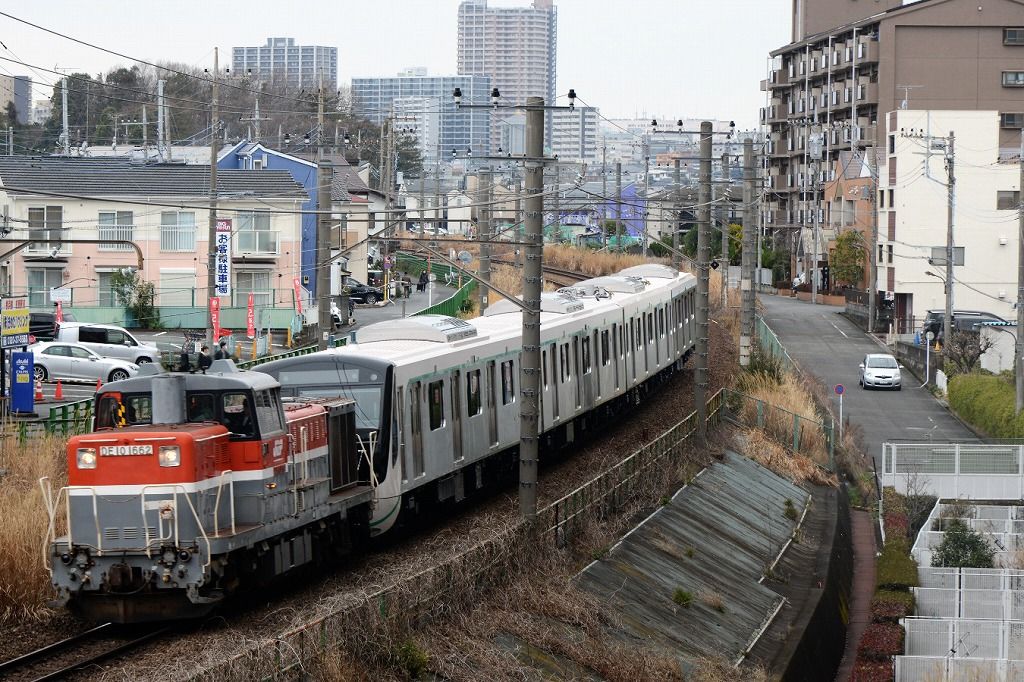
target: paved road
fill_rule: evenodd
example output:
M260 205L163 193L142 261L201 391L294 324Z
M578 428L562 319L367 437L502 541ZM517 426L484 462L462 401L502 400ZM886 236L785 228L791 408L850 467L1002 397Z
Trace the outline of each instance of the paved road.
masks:
M841 383L847 388L844 398L844 417L861 426L868 453L877 456L881 453L881 443L892 440L931 440L938 442L953 440L978 440L975 436L957 420L925 389L919 388L920 383L909 371L903 371L903 391L865 391L858 386L859 365L866 353L886 351L875 341L840 314L842 307L814 305L789 298L764 295L758 298L762 304L764 318L791 355L801 366L832 386Z

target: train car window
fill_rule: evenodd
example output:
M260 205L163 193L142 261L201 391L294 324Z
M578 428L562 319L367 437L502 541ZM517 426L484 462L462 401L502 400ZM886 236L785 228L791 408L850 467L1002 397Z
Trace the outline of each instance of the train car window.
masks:
M658 332L660 337L665 337L665 311L663 307L658 310Z
M542 350L542 383L543 389L547 389L549 384L547 359L548 355L546 350Z
M421 382L415 382L410 389L410 404L413 439L413 468L415 477L425 474L425 468L422 443L422 416L421 412L422 390Z
M501 363L502 405L507 405L515 401L513 361L509 360Z
M444 426L444 413L443 380L432 382L428 385L429 413L429 425L431 430L438 430Z
M408 479L409 466L406 457L406 442L404 437L405 431L404 402L404 387L400 387L396 393L396 414L397 428L396 432L398 435L396 446L393 451L392 460L393 467L400 457L402 462L403 481Z
M559 357L561 383L567 383L571 378L569 344L567 343L561 345L560 350L560 359Z
M255 422L253 416L253 408L250 402L250 397L247 393L235 392L229 392L222 395L223 423L231 433L232 437L251 438L255 436Z
M581 356L582 354L582 373L587 374L591 372L591 360L590 337L582 339Z
M654 313L646 313L646 343L653 343L655 337L654 330Z
M213 394L189 394L187 400L187 411L186 416L188 421L192 423L212 421L216 421L215 402Z
M638 352L642 348L643 344L643 332L642 328L643 326L642 317L641 319L636 320L634 325L635 335L635 348Z
M283 431L283 426L281 420L281 412L276 394L271 390L256 391L255 398L255 406L257 421L260 428L260 432L263 437L273 433Z
M602 330L600 335L601 357L601 366L607 366L610 362L611 354L609 334L609 330Z
M470 417L476 416L482 413L481 384L480 386L481 371L478 369L466 372L467 415Z

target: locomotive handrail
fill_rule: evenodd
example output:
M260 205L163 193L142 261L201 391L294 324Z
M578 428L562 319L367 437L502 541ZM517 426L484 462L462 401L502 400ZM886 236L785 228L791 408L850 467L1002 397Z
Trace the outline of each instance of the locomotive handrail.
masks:
M73 544L73 537L71 521L71 508L70 503L72 490L88 490L92 499L93 516L96 534L96 549L99 555L103 554L102 535L100 529L96 489L92 486L65 486L62 490L68 492L65 496L65 506L67 518L68 537L69 552Z
M55 544L56 539L55 522L57 509L60 503L60 497L65 493L62 487L58 492L56 498L54 498L50 479L47 475L39 479L39 482L44 502L48 516L48 525L43 545L43 565L52 577L53 571L50 565L50 548L51 544ZM69 529L69 550L70 548L70 527Z
M224 470L221 474L218 486L213 515L214 525L214 535L219 536L219 508L223 486L225 476L234 472L231 470ZM231 530L233 535L236 534L236 525L235 510L233 488L233 477L228 479L230 503Z
M140 500L142 515L142 525L145 542L145 550L147 557L152 558L149 534L149 528L146 522L146 510L145 506L146 496L146 491L151 488L157 488L170 489L175 508L174 515L174 538L175 546L179 547L179 515L177 511L178 504L177 500L179 492L183 493L185 499L196 523L199 532L206 546L206 560L203 566L204 571L210 565L211 559L211 543L201 520L188 494L180 484L156 484L143 486L140 495ZM159 510L156 510L159 516Z

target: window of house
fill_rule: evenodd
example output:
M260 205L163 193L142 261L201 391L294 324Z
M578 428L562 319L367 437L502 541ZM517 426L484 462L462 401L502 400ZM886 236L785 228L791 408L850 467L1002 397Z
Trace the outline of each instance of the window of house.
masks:
M893 244L888 244L887 247L887 263L892 265L893 261Z
M481 390L480 383L481 371L478 369L466 372L467 416L472 417L481 414L482 410Z
M62 228L62 222L63 210L61 206L46 206L44 207L29 207L28 212L28 218L29 238L34 242L29 246L29 250L49 250L55 247L59 247Z
M132 241L134 237L133 211L101 211L98 215L98 239L103 240L121 240ZM124 251L131 250L134 248L127 244L99 244L98 251Z
M259 271L239 271L235 273L235 284L233 292L234 300L234 306L238 307L247 306L249 292L254 294L254 306L269 306L272 302L272 291L270 285L270 272L265 270Z
M1020 204L1020 191L997 191L997 210L1017 210Z
M1024 71L1004 71L1002 74L1002 85L1005 87L1024 87Z
M161 216L160 239L160 250L171 252L194 252L196 245L196 228L195 211L162 211Z
M276 254L278 250L278 233L270 230L270 214L263 212L241 212L237 216L236 250L243 253Z
M895 208L894 199L894 189L888 189L888 204L890 209Z
M514 372L513 361L509 360L501 363L502 405L507 405L515 401L514 382Z
M442 428L444 424L443 393L443 381L435 381L428 384L428 398L429 424L430 430L436 430Z
M1001 127L1006 128L1020 129L1020 128L1024 127L1024 113L1001 113Z
M1015 27L1013 28L1004 28L1003 33L1003 45L1024 45L1024 27Z
M885 190L878 190L878 198L879 208L885 208Z
M27 268L27 281L30 307L51 307L49 296L50 289L60 287L62 283L62 270L58 268Z
M878 245L878 252L877 261L881 263L884 259L884 245L879 244L881 245Z

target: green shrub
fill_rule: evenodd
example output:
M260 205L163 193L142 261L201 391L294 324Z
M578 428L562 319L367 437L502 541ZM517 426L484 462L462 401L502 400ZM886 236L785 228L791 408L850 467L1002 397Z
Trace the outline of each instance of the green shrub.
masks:
M784 516L788 519L792 521L796 521L798 517L798 513L796 507L791 499L786 499L784 505Z
M676 604L685 608L689 608L693 601L693 596L692 592L677 587L673 592L672 599Z
M948 524L946 529L943 533L943 539L932 555L932 566L944 567L992 568L995 550L988 543L982 534L970 528L962 521L958 519L953 519Z
M1015 415L1015 389L1013 383L1000 376L976 374L961 374L951 380L948 388L950 405L960 417L993 438L1024 438L1024 415Z
M914 560L910 557L906 540L901 538L888 538L877 563L876 585L880 589L905 590L919 585L918 579L917 566Z
M875 660L887 662L894 656L903 653L904 632L901 626L889 623L870 623L866 629L858 647L858 658L865 660Z
M407 640L399 646L397 653L398 664L400 668L406 672L411 679L419 679L420 676L427 671L429 660L429 655L412 640Z
M896 622L900 619L911 614L914 608L914 598L912 593L899 591L885 590L879 590L873 597L870 605L872 622Z

